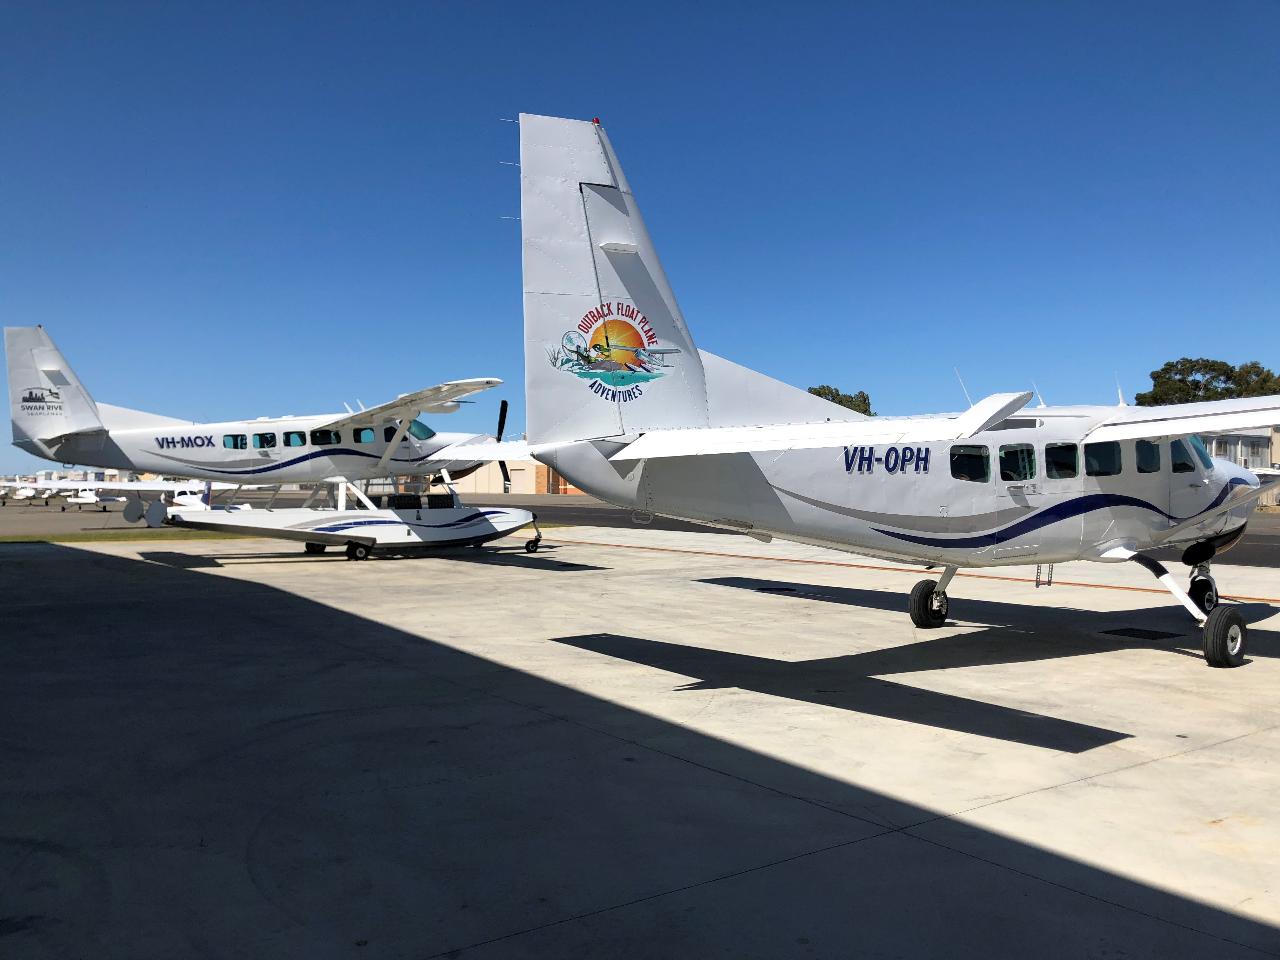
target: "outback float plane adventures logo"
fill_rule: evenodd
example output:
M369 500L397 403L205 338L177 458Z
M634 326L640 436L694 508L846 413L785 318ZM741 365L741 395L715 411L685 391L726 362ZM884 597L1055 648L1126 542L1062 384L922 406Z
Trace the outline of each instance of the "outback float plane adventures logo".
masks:
M662 348L648 318L631 304L616 301L601 304L586 312L574 328L564 334L559 345L547 351L551 366L583 379L591 392L611 402L629 402L643 396L642 384L661 378L670 365L667 358L680 352L677 348Z

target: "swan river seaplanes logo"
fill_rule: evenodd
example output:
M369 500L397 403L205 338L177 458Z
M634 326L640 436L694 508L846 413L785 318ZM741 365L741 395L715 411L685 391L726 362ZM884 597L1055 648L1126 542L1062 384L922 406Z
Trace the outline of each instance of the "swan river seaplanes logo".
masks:
M19 398L19 408L22 413L29 416L48 416L61 415L63 411L62 399L59 391L52 387L28 387Z
M648 318L631 304L616 301L601 304L586 312L574 328L564 334L558 346L547 350L548 359L553 367L582 379L593 394L612 402L629 402L643 396L643 384L662 378L670 366L667 358L681 352L678 348L662 348Z

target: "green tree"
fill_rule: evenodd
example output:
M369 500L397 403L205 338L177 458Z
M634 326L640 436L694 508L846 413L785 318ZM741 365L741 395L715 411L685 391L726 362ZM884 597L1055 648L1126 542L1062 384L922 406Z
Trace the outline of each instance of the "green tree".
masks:
M821 385L808 388L809 393L868 416L875 416L869 396L864 390L851 395L842 392L832 385Z
M1236 367L1222 360L1183 358L1165 363L1160 369L1151 372L1152 390L1136 394L1136 404L1145 406L1175 404L1271 394L1280 392L1280 378L1255 360Z

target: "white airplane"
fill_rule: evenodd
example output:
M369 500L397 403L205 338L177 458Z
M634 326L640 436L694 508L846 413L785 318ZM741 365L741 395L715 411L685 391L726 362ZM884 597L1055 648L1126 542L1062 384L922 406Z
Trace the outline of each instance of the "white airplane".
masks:
M240 489L240 485L223 482L210 482L198 483L188 480L166 480L144 481L122 480L89 481L77 480L47 481L49 495L66 497L67 504L81 505L101 505L104 512L108 503L136 503L138 511L145 510L144 499L151 495L167 496L174 506L190 509L211 509L209 501L212 493ZM107 492L127 494L125 496L112 496ZM131 508L126 508L126 518L132 512ZM138 513L132 520L140 519L142 514Z
M947 590L958 568L1071 561L1134 562L1149 570L1203 627L1204 655L1214 666L1237 666L1245 659L1247 627L1236 606L1220 604L1209 561L1240 539L1262 486L1251 472L1208 455L1196 432L1280 424L1280 396L1158 407L1027 407L1031 392L992 395L959 414L868 418L696 348L658 259L623 171L600 123L522 115L519 123L528 435L531 453L583 490L614 504L734 529L764 540L776 537L941 569L941 577L918 582L907 603L911 619L921 629L943 625L949 610ZM1172 544L1183 548L1191 579L1186 590L1147 551ZM661 364L637 362L635 347L662 358Z
M291 416L215 423L197 423L94 402L42 326L5 328L14 445L37 456L60 462L184 476L198 479L260 485L372 479L396 475L464 475L480 466L480 461L461 461L448 455L448 449L456 444L482 445L495 439L482 434L438 433L416 418L420 415L456 412L462 399L502 383L491 378L454 381L411 393L379 406L338 415ZM502 404L497 439L501 438L507 408Z

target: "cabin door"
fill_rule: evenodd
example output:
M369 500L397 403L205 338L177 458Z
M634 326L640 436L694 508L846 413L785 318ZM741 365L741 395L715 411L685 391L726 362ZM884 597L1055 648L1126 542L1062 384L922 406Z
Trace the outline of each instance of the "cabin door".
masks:
M1044 503L1044 493L1034 445L1029 443L1012 443L998 446L995 468L997 512L1001 515L992 552L994 557L1008 557L1034 554L1038 550L1044 529L1037 524L1024 522L1039 512Z

